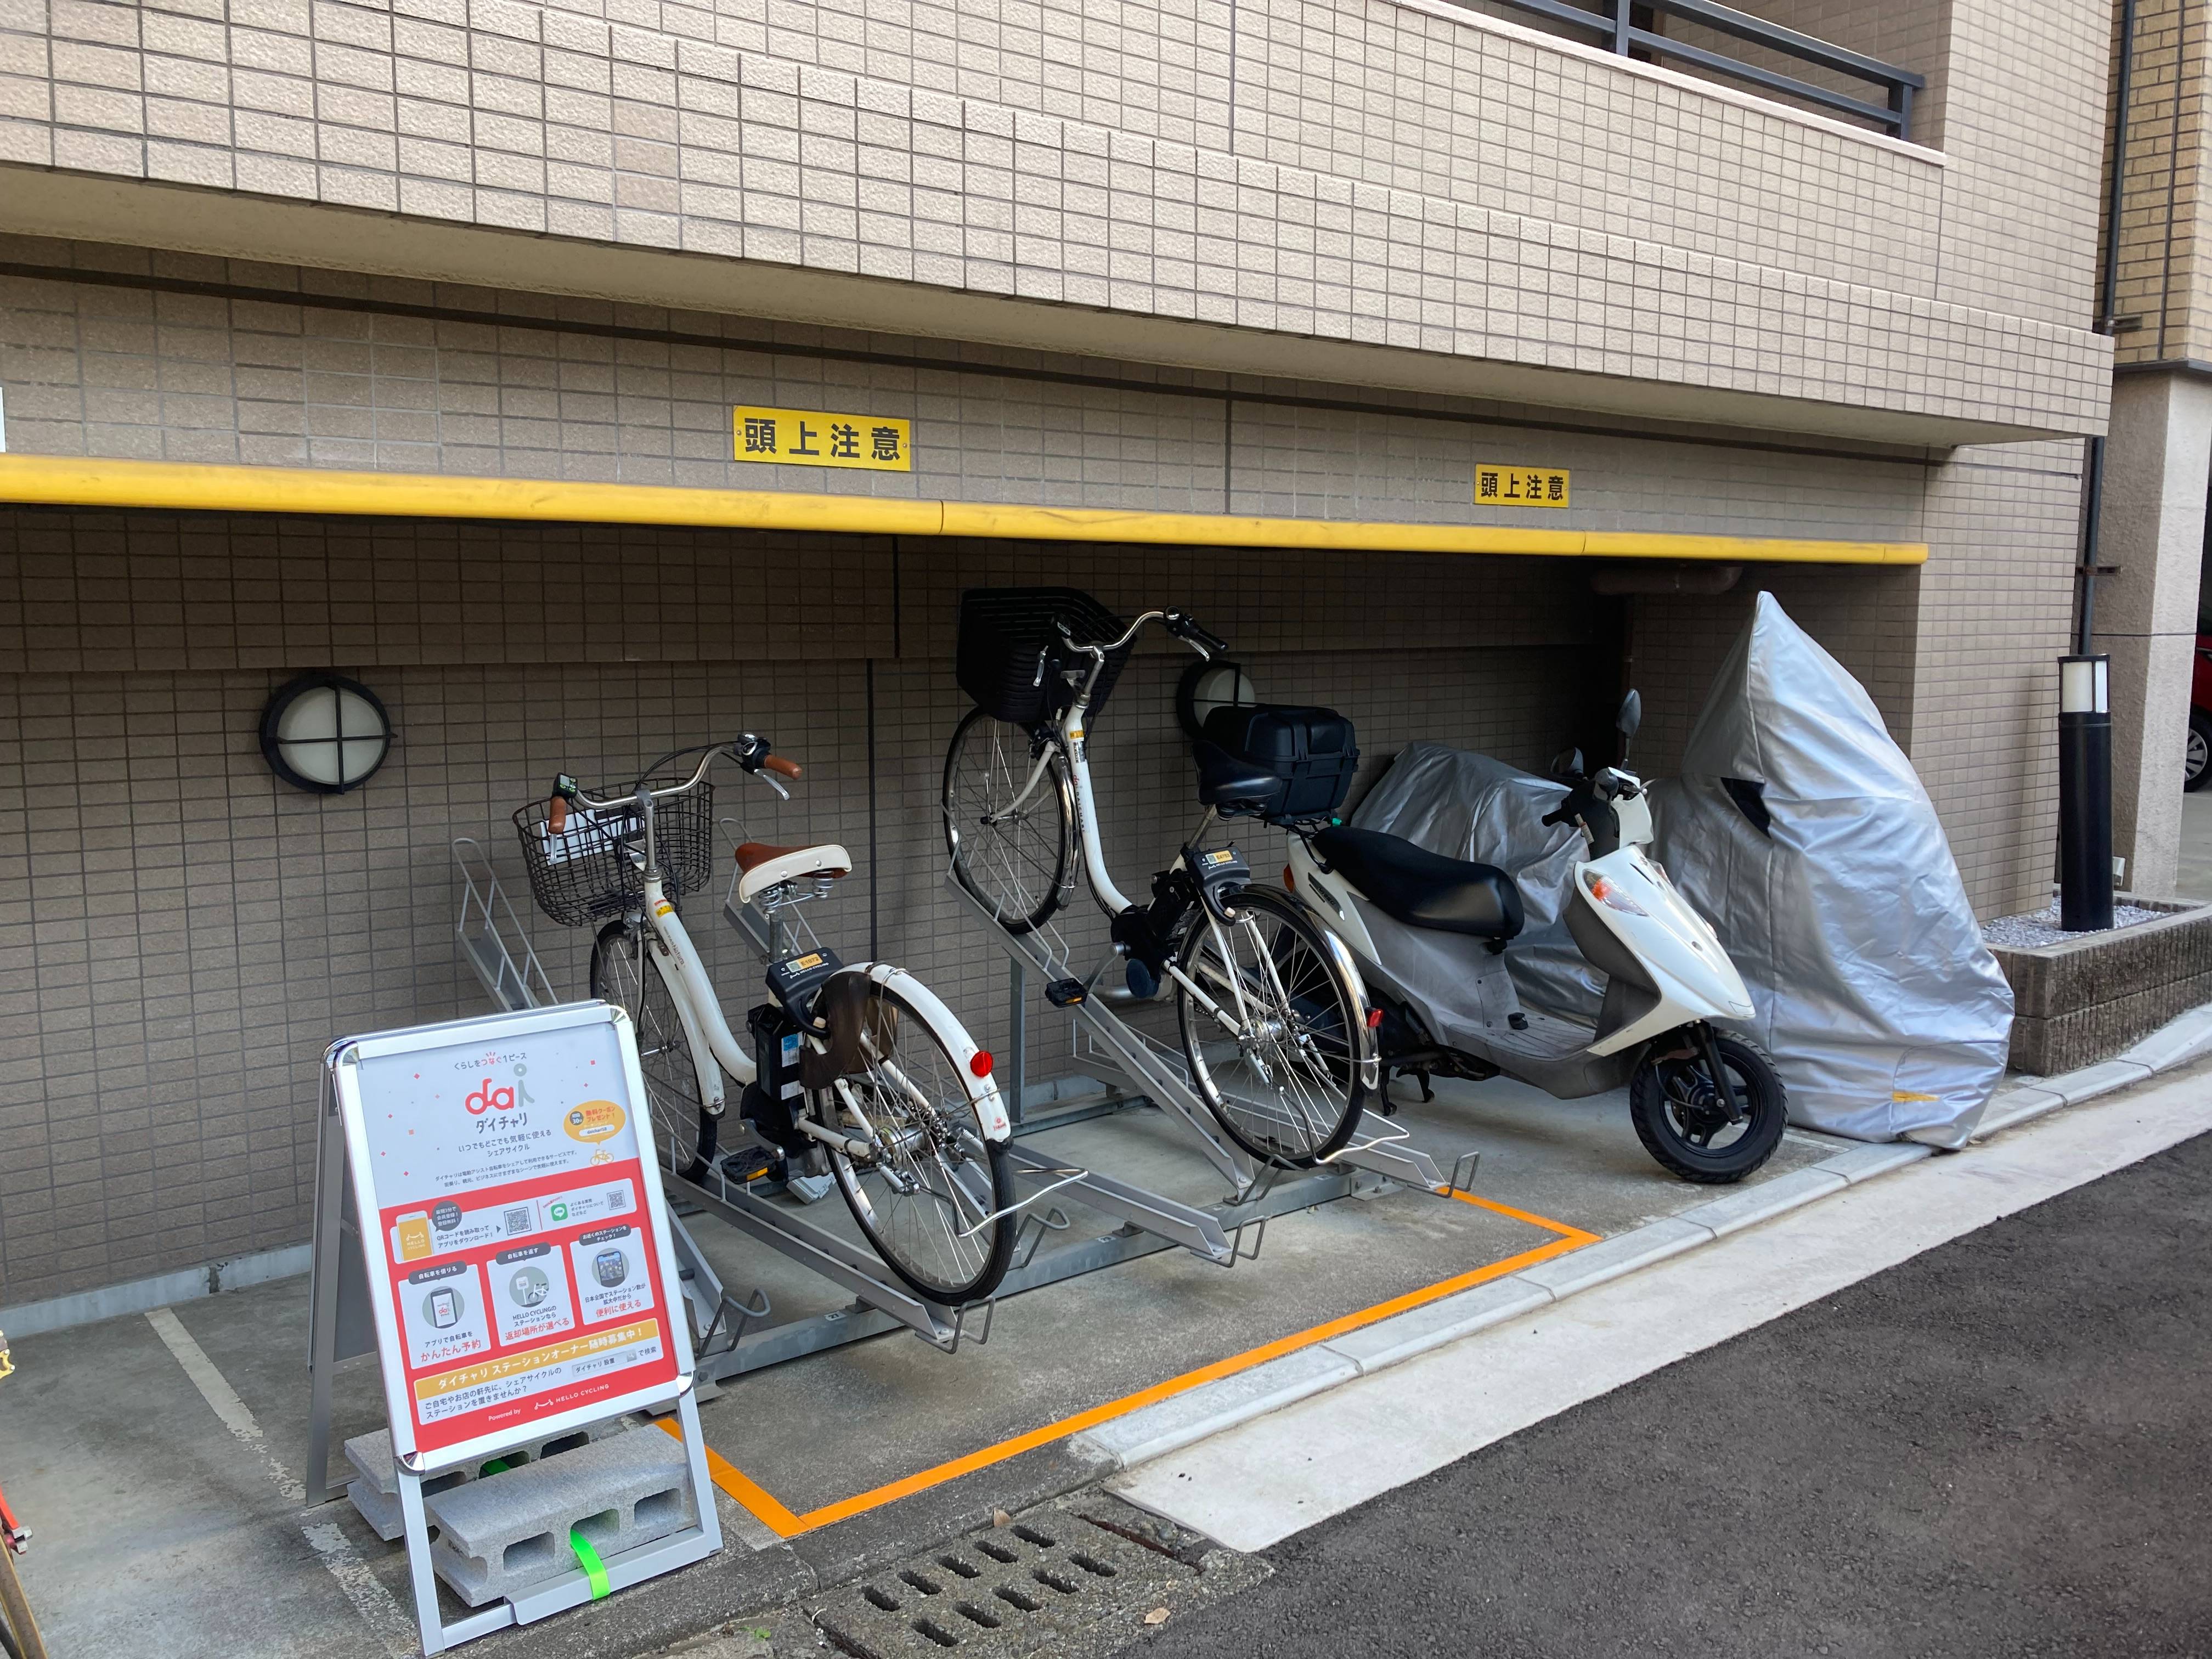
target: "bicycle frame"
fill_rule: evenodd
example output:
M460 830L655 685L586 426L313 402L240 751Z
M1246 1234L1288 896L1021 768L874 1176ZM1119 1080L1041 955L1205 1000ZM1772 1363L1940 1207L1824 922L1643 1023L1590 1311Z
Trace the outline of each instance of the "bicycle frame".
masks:
M1150 622L1167 619L1168 612L1151 610L1135 619L1119 639L1109 644L1075 647L1092 657L1092 665L1075 696L1052 727L1053 741L1039 754L1030 776L1006 813L1019 812L1040 787L1051 787L1046 781L1054 751L1062 756L1071 815L1075 823L1085 878L1100 908L1110 918L1134 907L1112 878L1105 863L1087 748L1085 721L1094 688L1108 654L1128 643ZM1239 976L1224 981L1236 1008L1232 1015L1172 960L1163 963L1165 970L1227 1034L1234 1037L1248 1027L1252 1017ZM1224 962L1234 960L1218 916L1208 902L1198 906ZM1281 1000L1285 995L1273 963L1264 960L1271 995ZM1210 807L1194 840L1201 838L1218 816ZM1182 863L1180 854L1170 869Z
M656 796L685 793L702 779L719 750L710 751L686 785L655 792L642 786L628 799L599 800L578 792L579 803L595 810L632 809L640 815L644 850L641 913L638 919L653 966L668 990L691 1054L702 1103L716 1118L727 1110L725 1072L743 1088L756 1080L758 1067L731 1028L698 951L667 892L658 860L653 802ZM928 988L898 967L878 963L848 964L841 973L861 973L878 985L893 988L925 1018L968 1076L963 1080L988 1139L1006 1141L1012 1127L994 1082L973 1072L969 1063L979 1051L960 1022ZM803 1115L796 1121L802 1132L851 1156L867 1156L875 1150L876 1133L844 1079L834 1085L838 1100L866 1132L867 1139L850 1138ZM787 945L787 933L780 920L773 925L771 954ZM902 1087L924 1106L932 1104L920 1091L901 1078ZM781 786L763 779L781 795ZM811 1033L805 1041L822 1046Z

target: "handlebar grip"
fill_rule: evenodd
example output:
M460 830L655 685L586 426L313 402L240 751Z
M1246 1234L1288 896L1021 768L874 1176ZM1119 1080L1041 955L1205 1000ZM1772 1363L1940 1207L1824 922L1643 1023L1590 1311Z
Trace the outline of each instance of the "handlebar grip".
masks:
M1563 807L1545 815L1540 821L1541 825L1548 827L1570 821L1572 815L1567 808Z
M1198 623L1186 613L1176 612L1168 619L1169 629L1177 636L1212 654L1225 653L1230 647L1227 641L1214 635Z
M802 769L799 763L777 755L771 754L764 757L761 763L763 768L791 779L796 779L800 776Z
M548 830L555 836L564 832L569 804L563 796L556 793L550 798L548 806Z

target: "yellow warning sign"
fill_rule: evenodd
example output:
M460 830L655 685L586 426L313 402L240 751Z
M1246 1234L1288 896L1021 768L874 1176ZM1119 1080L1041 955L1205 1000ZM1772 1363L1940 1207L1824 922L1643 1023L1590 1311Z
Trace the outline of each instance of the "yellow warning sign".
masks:
M738 405L733 410L734 459L738 461L827 467L907 471L912 471L912 422L902 418Z
M1478 506L1553 508L1566 508L1570 504L1570 471L1565 469L1480 462L1475 472L1474 499Z

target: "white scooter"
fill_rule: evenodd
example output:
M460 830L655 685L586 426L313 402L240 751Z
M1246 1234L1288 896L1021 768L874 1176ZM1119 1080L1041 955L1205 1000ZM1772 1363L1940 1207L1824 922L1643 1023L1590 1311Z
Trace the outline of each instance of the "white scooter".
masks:
M1786 1095L1771 1058L1754 1043L1711 1023L1749 1020L1755 1012L1742 980L1709 924L1685 901L1647 850L1654 835L1643 781L1617 766L1586 775L1580 751L1569 751L1556 769L1570 792L1544 823L1572 823L1585 834L1590 857L1575 864L1565 921L1577 947L1607 979L1596 1026L1522 1008L1508 973L1504 952L1523 924L1522 896L1504 871L1431 853L1403 838L1334 823L1293 831L1287 879L1314 915L1352 951L1362 969L1385 1072L1416 1077L1427 1100L1434 1074L1481 1080L1502 1072L1562 1098L1583 1097L1627 1084L1638 1136L1660 1164L1692 1182L1740 1181L1770 1158L1786 1125ZM1632 690L1620 712L1623 755L1640 719L1640 698ZM1233 700L1249 696L1241 675L1222 687Z

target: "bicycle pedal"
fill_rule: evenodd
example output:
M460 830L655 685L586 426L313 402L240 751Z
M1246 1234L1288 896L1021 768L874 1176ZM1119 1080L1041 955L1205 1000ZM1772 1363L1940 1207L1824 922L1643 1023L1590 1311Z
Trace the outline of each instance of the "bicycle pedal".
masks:
M721 1171L729 1179L746 1183L775 1176L782 1160L781 1154L756 1145L744 1146L725 1154L720 1160Z
M1086 1000L1085 988L1081 981L1071 977L1052 981L1045 988L1045 995L1048 1002L1056 1007L1069 1007L1083 1004Z

